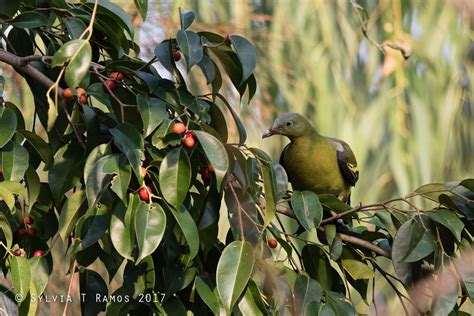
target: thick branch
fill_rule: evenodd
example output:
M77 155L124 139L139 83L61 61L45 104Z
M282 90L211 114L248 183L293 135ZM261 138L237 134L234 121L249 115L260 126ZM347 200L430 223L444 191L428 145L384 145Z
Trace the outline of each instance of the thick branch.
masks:
M52 80L35 68L28 64L29 61L37 59L30 56L24 57L20 57L13 54L2 49L0 49L0 61L1 61L14 67L14 69L20 73L27 75L31 77L40 83L44 87L49 89L54 83ZM44 56L38 56L40 60Z

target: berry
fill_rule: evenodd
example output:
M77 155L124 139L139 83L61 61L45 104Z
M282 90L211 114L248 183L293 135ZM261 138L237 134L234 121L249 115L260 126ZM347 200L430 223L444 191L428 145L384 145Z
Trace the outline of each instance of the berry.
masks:
M230 37L227 33L224 38L224 43L229 46L231 46L232 43L231 42Z
M0 167L0 174L3 174L3 169L4 168Z
M40 257L44 255L44 252L41 250L36 250L33 255L35 257Z
M211 165L209 165L203 170L201 176L203 181L205 182L209 182L211 178L211 175L213 171L213 169Z
M140 173L142 177L145 177L147 174L147 169L145 167L141 166L140 169Z
M13 253L14 256L23 256L25 255L25 251L21 248L14 250Z
M86 95L86 93L85 89L84 89L80 87L78 87L77 89L76 87L76 91L79 96Z
M62 93L62 97L67 101L70 101L74 99L74 95L71 89L69 88L65 88L67 89L63 89Z
M38 234L38 232L36 228L31 227L27 230L26 234L31 237L36 237Z
M116 86L116 84L114 80L110 79L109 79L105 81L105 86L103 87L104 91L104 92L109 93L109 89L112 93L115 90ZM107 88L108 86L108 90Z
M278 244L277 240L273 239L269 239L271 240L268 240L268 246L271 248L276 248Z
M79 103L83 104L87 104L87 96L85 95L80 95L79 98Z
M23 221L25 225L32 225L34 221L32 217L28 215L27 215L23 217Z
M179 61L181 58L181 54L179 50L174 50L173 53L173 57L174 61Z
M176 133L180 134L186 131L186 127L185 124L178 122L173 125L172 130L175 134Z
M124 75L120 72L112 72L110 76L110 79L120 81L124 80Z
M28 233L26 229L22 227L18 229L17 232L18 237L21 238L27 235Z
M187 134L186 132L183 142L185 147L190 148L191 148L195 145L196 141L195 142L194 134L192 132L188 132Z
M152 191L150 187L148 186L144 186L140 188L138 193L141 200L148 203L150 202L150 195Z

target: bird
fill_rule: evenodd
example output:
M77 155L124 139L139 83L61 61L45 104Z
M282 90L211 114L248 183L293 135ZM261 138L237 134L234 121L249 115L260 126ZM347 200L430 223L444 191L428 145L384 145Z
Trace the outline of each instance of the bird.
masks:
M350 205L351 187L355 186L359 178L359 171L355 155L347 143L339 139L324 136L318 133L309 120L299 113L287 112L279 115L275 120L271 128L264 132L261 139L276 135L288 136L290 143L283 148L279 163L283 166L286 172L294 190L302 191L307 190L320 194L327 193L337 196L340 200Z

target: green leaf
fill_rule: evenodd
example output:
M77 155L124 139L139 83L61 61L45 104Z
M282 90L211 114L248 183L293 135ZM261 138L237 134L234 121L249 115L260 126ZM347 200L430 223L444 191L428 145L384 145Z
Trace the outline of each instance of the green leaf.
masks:
M221 142L215 137L208 133L201 131L194 131L194 133L198 139L200 144L204 151L209 162L213 167L217 182L217 187L220 189L222 185L224 178L227 173L229 166L229 159L225 148Z
M243 241L234 241L225 248L220 258L217 266L216 277L217 288L219 296L226 310L230 312L234 305L246 286L253 268L254 262L254 254L253 249L250 243Z
M427 212L428 216L434 221L444 226L450 230L459 243L461 240L461 234L464 228L464 224L455 213L449 210L445 209L438 209L433 211Z
M342 265L346 271L350 274L352 278L356 280L363 279L369 279L374 278L375 274L373 270L372 270L364 263L360 261L351 259L345 259L342 261Z
M302 315L303 313L311 302L315 302L319 303L321 299L321 288L320 284L316 281L304 275L299 275L295 281L293 293L295 300L296 315Z
M20 303L25 299L29 291L31 276L31 270L30 265L28 261L25 257L19 256L12 256L10 265L11 271L11 275L13 287L16 293L19 294L18 298L19 298L17 302Z
M16 143L9 142L3 149L1 154L2 160L1 159L3 170L3 176L5 180L19 181L24 178L25 173L28 168L29 164L29 154L27 150L22 146Z
M76 39L65 43L61 47L54 55L52 61L51 60L52 67L61 66L68 62L65 72L65 78L66 82L71 89L78 87L81 81L87 73L88 73L92 58L92 50L88 41L81 39Z
M75 184L79 181L82 176L82 166L80 162L82 161L83 153L82 147L78 146L75 144L71 144L63 147L58 150L55 157L53 166L50 169L48 176L48 181L53 198L59 205L59 202L63 197L66 192L73 188Z
M135 245L135 235L134 220L136 211L140 202L138 195L134 194L135 195L130 194L128 206L127 209L120 204L114 210L111 217L109 232L110 230L110 237L113 245L119 254L123 257L130 260L134 260L132 253Z
M106 1L99 1L98 13L103 17L104 16L112 18L112 20L122 26L127 31L131 38L134 38L134 27L130 18L130 17L121 6L117 5L117 4ZM92 10L95 0L86 0L86 4L87 2ZM98 20L101 20L101 17L98 17Z
M166 227L166 215L160 205L154 203L149 205L145 203L141 202L138 207L135 213L135 219L134 223L135 227L135 233L137 238L137 242L139 250L136 262L137 264L144 258L152 254L158 247L164 235Z
M121 159L122 155L118 154L113 155L108 155L100 158L93 166L85 181L87 201L88 200L89 209L93 207L100 197L104 191L111 183L115 175L117 175L120 171L121 166L125 162ZM121 186L119 183L119 187Z
M195 18L195 16L194 12L190 11L182 13L180 9L180 22L181 28L182 30L186 30L193 22Z
M77 18L73 17L65 17L67 18L63 18L63 21L71 38L74 39L79 39L82 34L87 27L83 21Z
M144 143L143 138L138 132L135 127L127 123L119 123L114 129L110 129L110 133L113 135L115 144L125 155L127 157L136 176L143 183L143 177L141 174L141 161L144 160L144 153L143 155Z
M275 186L273 170L271 165L262 164L262 174L264 183L265 201L265 215L263 229L267 227L275 216L276 208Z
M49 146L44 140L34 133L31 132L26 130L18 130L17 133L24 137L31 145L35 150L47 167L50 163L51 163L53 158L51 150Z
M31 268L31 282L36 290L38 295L43 293L48 283L49 274L50 268L49 268L47 259L43 255L38 257L33 257L29 259L29 261Z
M242 70L242 78L241 83L245 82L250 76L256 67L257 63L257 53L255 48L248 40L243 37L236 35L231 35L230 38L232 44L241 64Z
M215 316L219 314L219 303L218 299L216 295L213 291L203 279L203 277L199 276L195 278L195 287L197 292L200 297L211 310Z
M298 220L305 229L309 231L315 227L319 226L322 219L322 215L323 211L317 195L311 191L294 191L291 200L291 205L293 209Z
M233 108L228 102L225 98L225 97L218 93L214 95L220 99L225 105L229 111L230 111L236 125L237 125L239 136L239 145L241 145L245 143L247 138L246 130L243 124L238 115Z
M14 26L20 28L37 28L46 25L47 21L44 15L38 12L32 11L27 11L15 17L11 23Z
M167 116L167 110L166 103L161 100L156 98L152 98L148 100L143 98L139 93L136 98L138 106L139 106L144 128L144 137L148 137L163 121Z
M86 180L91 172L93 165L102 157L110 154L111 152L110 144L102 144L98 146L92 149L92 150L87 158L84 168L84 179Z
M393 242L392 249L392 261L395 271L404 284L411 284L413 277L412 264L403 262L403 260L409 250L410 246L410 227L413 220L408 220L399 228Z
M207 84L210 84L214 79L216 75L216 68L214 63L213 62L207 54L205 52L201 60L198 64L207 80Z
M9 250L12 246L13 240L13 236L11 228L9 223L7 219L4 214L0 212L0 230L2 230L6 241L6 245Z
M198 227L197 229L196 223L191 215L183 205L179 210L171 209L171 211L186 239L189 249L189 256L185 265L189 265L192 259L195 258L198 253L199 249L199 240L200 242Z
M180 49L184 56L187 64L188 71L194 65L201 61L203 57L203 48L201 44L200 37L194 32L190 31L178 30L176 38Z
M461 185L473 192L474 192L474 178L469 178L471 179L466 179L460 182L460 186Z
M16 13L20 6L20 1L18 0L13 0L15 1L9 0L0 0L0 14L9 17L11 17Z
M59 234L63 241L65 241L71 233L75 226L81 214L81 212L85 210L87 206L86 201L86 196L84 190L78 190L69 197L66 201L61 210L59 217L58 224L59 230Z
M191 167L189 159L185 151L179 148L176 148L167 154L160 166L159 177L159 183L163 196L167 202L171 204L175 209L179 209L186 197L189 187L191 179Z
M435 284L436 288L435 292L442 292L442 294L436 297L436 301L432 303L432 309L430 315L435 316L441 316L448 315L452 311L455 306L458 299L459 286L458 285L458 279L452 271L447 268L442 268L443 278L439 278L438 280L442 279L446 283L440 284L439 283ZM449 287L449 291L444 291L445 287Z
M165 40L155 47L154 52L155 55L160 63L165 69L171 73L173 73L174 69L174 61L172 57L172 45L171 41L167 40Z
M434 251L436 247L435 242L432 235L430 231L425 229L419 222L413 221L410 230L410 246L404 259L403 258L403 262L415 262L424 258L430 254Z
M141 15L143 20L147 20L146 19L148 8L148 0L134 0L136 6L140 14Z
M9 141L13 136L16 130L17 126L17 118L14 111L9 108L3 107L5 106L0 106L0 148L4 147Z
M81 301L80 299L82 315L96 315L104 309L106 305L106 302L102 300L98 300L97 297L105 297L108 293L107 285L102 278L97 272L88 269L84 269L80 274L79 280L80 282L80 293L83 294Z

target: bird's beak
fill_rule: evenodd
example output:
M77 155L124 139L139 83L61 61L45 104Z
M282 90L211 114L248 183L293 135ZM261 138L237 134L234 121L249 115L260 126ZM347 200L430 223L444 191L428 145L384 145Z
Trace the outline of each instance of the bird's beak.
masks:
M271 128L267 130L263 133L262 138L263 139L271 136L275 134L275 131Z

